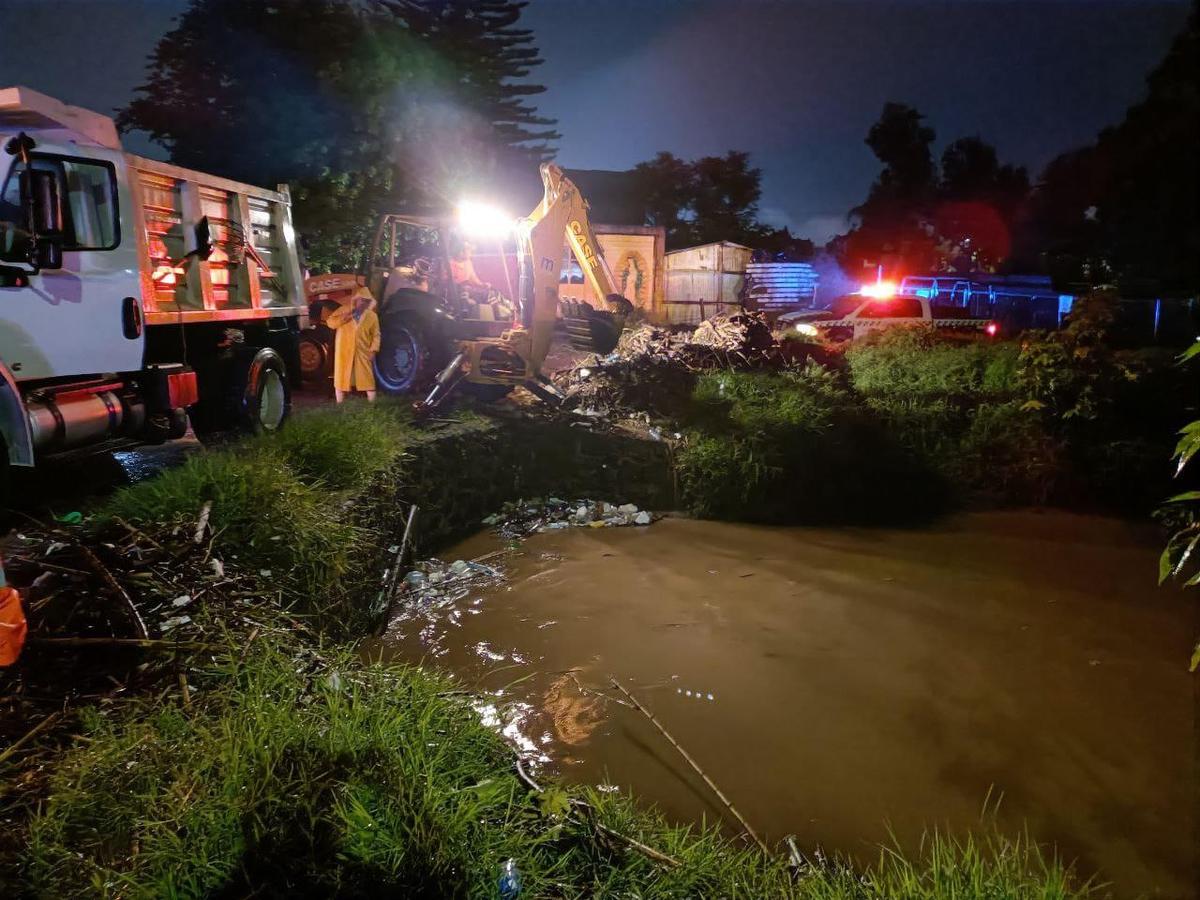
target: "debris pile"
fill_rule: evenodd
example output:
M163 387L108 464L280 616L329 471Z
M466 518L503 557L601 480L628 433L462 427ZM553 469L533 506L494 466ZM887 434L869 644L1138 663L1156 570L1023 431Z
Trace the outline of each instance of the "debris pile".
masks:
M589 527L593 528L639 526L649 525L655 518L649 511L641 510L634 504L615 504L604 501L588 500L568 501L552 497L546 499L522 500L506 503L500 512L484 519L483 524L494 528L506 539L519 539L534 533L545 533L573 527Z
M616 350L604 362L617 358L632 360L647 356L667 357L692 370L723 367L732 368L757 368L778 365L782 360L779 355L779 345L765 316L758 312L723 313L703 321L692 330L677 330L646 324L623 332Z
M517 541L536 533L547 533L574 527L604 528L649 525L657 517L633 504L616 505L605 501L587 500L568 501L552 497L504 503L501 511L484 519L481 523L492 528L506 540ZM459 559L448 563L436 558L420 561L399 581L404 603L395 617L387 617L387 624L429 616L464 599L475 591L502 581L506 576L502 568L487 563L510 552L502 548L472 560Z
M29 623L29 635L21 661L3 673L10 690L6 698L21 703L34 696L55 698L114 688L108 667L91 665L77 654L110 650L200 649L219 632L249 632L278 625L284 604L281 593L268 586L276 580L269 571L247 572L215 553L206 509L196 521L156 530L153 536L118 520L97 533L68 524L33 523L9 536L3 550L6 575L20 591ZM117 692L130 688L133 675L144 682L154 675L141 665L131 677L117 684ZM46 654L55 654L55 664L45 665Z
M757 312L746 312L734 314L723 314L701 322L690 336L688 347L703 347L722 355L725 366L734 368L743 367L753 368L779 362L771 358L772 351L778 351L778 344L764 315Z
M502 570L478 560L457 560L447 563L435 558L429 558L418 563L403 577L403 587L406 600L405 609L411 609L411 604L416 604L423 608L436 607L454 603L468 596L472 591L502 580L504 576ZM403 611L399 618L407 618Z
M692 331L678 331L646 324L623 332L615 352L590 364L559 372L554 381L567 398L567 407L587 417L605 417L635 414L672 418L684 408L700 371L723 368L742 369L775 369L787 366L792 360L791 350L777 342L764 315L754 311L719 315L704 321Z

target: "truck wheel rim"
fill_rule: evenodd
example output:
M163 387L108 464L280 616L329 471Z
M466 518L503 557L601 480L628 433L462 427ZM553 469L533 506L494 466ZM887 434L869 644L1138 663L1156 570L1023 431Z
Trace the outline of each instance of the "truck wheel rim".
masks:
M411 386L418 365L418 349L416 341L407 329L402 329L394 335L394 339L390 346L384 347L382 352L376 356L376 370L381 381L391 390L403 390Z
M263 375L263 384L259 407L259 421L263 428L270 431L277 429L282 422L286 407L286 389L282 379L278 373L272 370L266 370Z

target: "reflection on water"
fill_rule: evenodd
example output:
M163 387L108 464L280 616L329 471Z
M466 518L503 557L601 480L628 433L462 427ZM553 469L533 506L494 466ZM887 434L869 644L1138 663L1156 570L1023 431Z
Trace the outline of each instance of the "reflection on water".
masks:
M508 581L402 611L389 630L386 651L395 658L435 664L496 695L479 713L527 755L572 780L631 790L677 819L720 819L723 811L660 734L610 688L612 676L634 691L761 832L870 859L891 829L903 843L914 843L926 825L976 826L985 796L1000 794L999 825L1010 832L1022 827L1114 885L1116 895L1192 896L1195 782L1192 683L1184 668L1193 632L1191 603L1155 587L1157 536L1121 523L1064 514L976 514L924 531L777 529L669 519L645 529L577 529L535 537L504 561ZM469 559L497 549L495 538L479 534L445 556Z

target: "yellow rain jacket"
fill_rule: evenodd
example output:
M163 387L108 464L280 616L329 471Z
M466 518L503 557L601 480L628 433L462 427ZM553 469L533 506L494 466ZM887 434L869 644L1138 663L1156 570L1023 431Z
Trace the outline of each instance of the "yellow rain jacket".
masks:
M328 316L325 324L336 332L334 362L334 387L341 391L375 391L375 382L372 365L373 358L380 348L380 326L373 302L357 321L353 315L353 300L343 305Z

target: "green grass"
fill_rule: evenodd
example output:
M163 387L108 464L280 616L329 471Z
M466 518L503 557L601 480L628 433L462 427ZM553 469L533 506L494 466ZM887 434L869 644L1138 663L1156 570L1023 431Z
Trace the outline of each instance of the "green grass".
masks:
M306 412L291 419L286 428L268 441L268 445L279 451L299 477L309 483L322 482L334 491L360 488L381 472L393 468L413 438L413 429L407 424L411 417L400 404L382 400L375 406L356 404L327 407Z
M719 372L702 374L695 388L688 439L676 456L685 503L696 515L761 522L856 523L904 522L922 518L943 507L945 489L937 474L921 464L921 459L899 444L856 393L837 374L813 367L769 375L746 372Z
M209 896L319 896L494 897L499 866L510 857L518 862L526 896L604 897L1001 898L1077 898L1062 867L1026 842L955 840L933 834L916 858L885 850L876 864L860 872L841 864L817 867L793 878L780 854L767 857L706 828L673 827L626 798L583 792L601 823L681 860L681 868L667 868L604 838L585 822L562 819L560 787L533 794L516 778L511 753L446 682L419 669L367 666L341 652L320 656L291 646L263 644L245 662L232 653L220 655L206 672L193 676L198 692L190 710L152 702L82 715L85 733L55 769L47 799L32 825L25 876L40 896L202 897Z
M100 510L101 520L114 516L151 531L167 528L195 529L203 504L211 502L210 523L215 551L228 560L240 562L243 566L269 570L280 585L301 595L313 595L330 586L346 571L348 554L355 530L339 519L327 493L318 486L302 481L282 453L260 444L248 444L195 454L182 465L150 480L119 490Z
M179 467L115 493L98 511L101 522L115 516L151 532L165 528L194 528L203 505L210 502L214 552L227 560L239 561L270 573L269 578L291 598L311 608L321 608L355 565L355 548L367 546L362 525L343 512L347 496L365 495L383 479L394 489L405 450L416 438L405 411L396 404L382 402L370 408L358 404L307 411L292 418L279 435L247 440L196 454Z
M973 400L1011 397L1017 387L1020 347L1013 342L950 341L927 329L888 329L854 345L846 352L852 385L865 396L884 397L900 397L917 403L929 398Z

